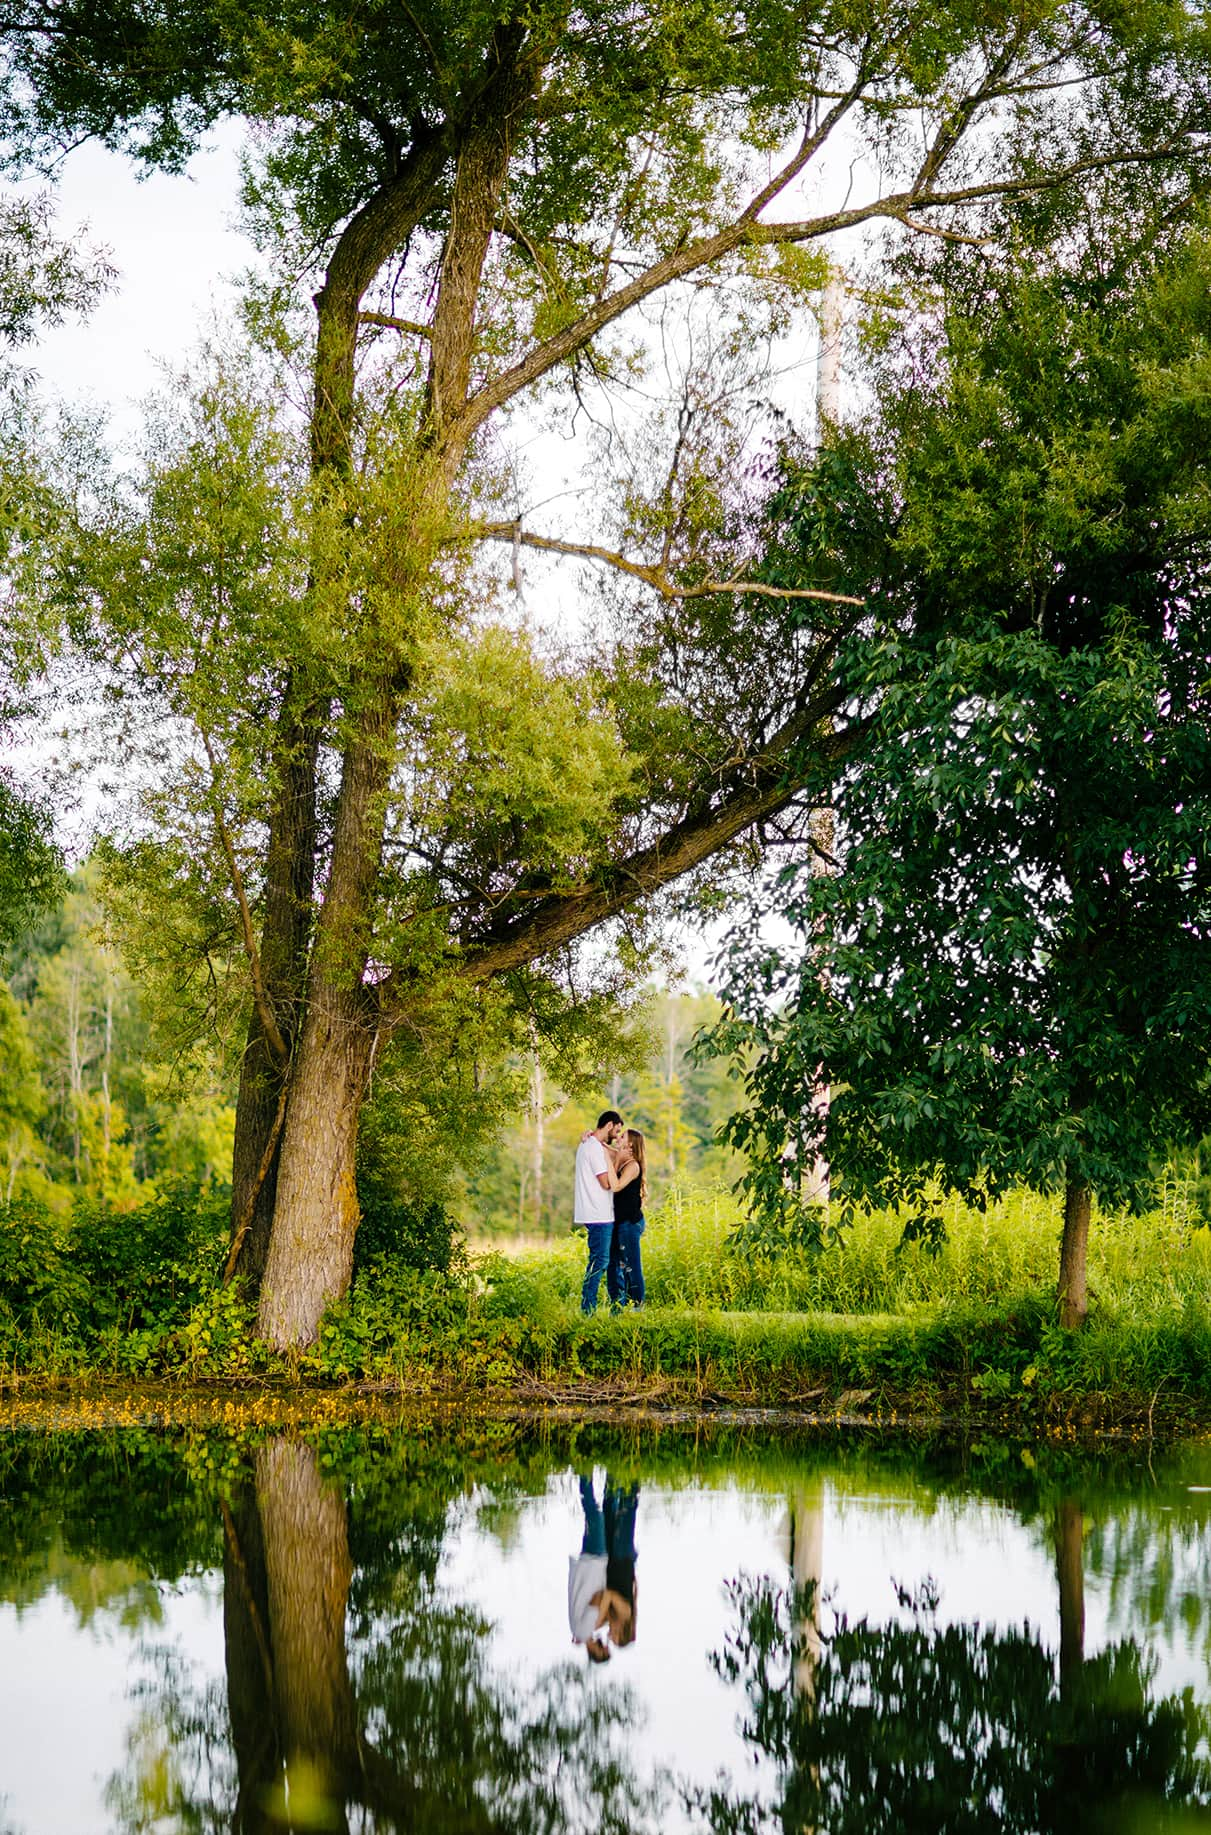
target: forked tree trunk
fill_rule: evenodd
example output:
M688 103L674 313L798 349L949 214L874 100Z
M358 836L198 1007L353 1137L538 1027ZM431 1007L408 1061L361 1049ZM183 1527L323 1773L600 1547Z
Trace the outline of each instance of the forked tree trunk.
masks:
M1078 1328L1084 1324L1087 1316L1087 1247L1091 1207L1091 1189L1070 1173L1065 1191L1063 1236L1061 1246L1058 1292L1059 1321L1064 1328Z
M333 836L331 868L313 954L306 1015L295 1053L278 1169L273 1221L258 1310L257 1333L280 1350L314 1344L325 1308L347 1292L352 1270L353 1243L359 1218L355 1179L357 1129L378 1038L373 1001L363 984L368 955L374 892L381 854L383 826L382 800L389 780L397 716L396 696L389 686L367 696L361 711L363 739L347 752Z

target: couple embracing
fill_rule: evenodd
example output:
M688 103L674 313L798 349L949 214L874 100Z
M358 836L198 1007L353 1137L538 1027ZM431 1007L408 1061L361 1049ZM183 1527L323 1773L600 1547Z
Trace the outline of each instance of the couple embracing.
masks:
M605 1273L609 1300L615 1305L641 1305L645 1294L639 1242L645 1227L643 1208L646 1191L646 1164L644 1135L637 1129L625 1129L621 1116L611 1109L602 1113L594 1130L584 1135L576 1152L574 1227L587 1229L588 1263L582 1290L581 1310L588 1315L596 1310L601 1278Z

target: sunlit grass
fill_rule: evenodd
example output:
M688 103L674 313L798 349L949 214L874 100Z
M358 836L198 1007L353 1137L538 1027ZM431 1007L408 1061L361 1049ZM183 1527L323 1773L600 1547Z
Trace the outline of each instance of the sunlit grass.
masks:
M936 1254L920 1243L902 1244L903 1217L887 1212L859 1214L841 1240L816 1251L790 1248L778 1254L748 1252L732 1243L742 1215L736 1199L724 1189L677 1188L650 1218L642 1243L648 1302L652 1307L776 1313L899 1314L955 1304L998 1305L1014 1294L1051 1291L1056 1281L1061 1220L1060 1199L1018 1191L982 1212L951 1199L939 1204L946 1239ZM1211 1296L1211 1231L1201 1225L1187 1187L1170 1181L1156 1208L1142 1215L1095 1213L1089 1248L1089 1283L1094 1307L1109 1317L1173 1316ZM510 1246L510 1261L538 1305L577 1302L584 1259L584 1236L571 1235L548 1243Z

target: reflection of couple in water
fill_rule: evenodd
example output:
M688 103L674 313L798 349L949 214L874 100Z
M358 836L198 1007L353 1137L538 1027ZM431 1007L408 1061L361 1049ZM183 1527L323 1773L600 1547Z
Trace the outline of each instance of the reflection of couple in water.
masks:
M592 1474L581 1474L579 1484L584 1520L581 1553L569 1558L568 1605L573 1641L584 1646L591 1661L600 1663L609 1659L612 1645L620 1648L632 1642L636 1634L635 1519L639 1485L619 1486L607 1474L602 1505L597 1504Z

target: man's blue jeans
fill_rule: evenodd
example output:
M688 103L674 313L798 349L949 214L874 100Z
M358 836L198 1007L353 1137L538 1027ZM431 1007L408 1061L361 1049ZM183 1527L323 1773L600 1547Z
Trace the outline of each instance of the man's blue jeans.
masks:
M581 1311L586 1314L591 1314L596 1310L601 1279L608 1268L614 1225L607 1222L587 1225L588 1251L588 1262L582 1290Z

